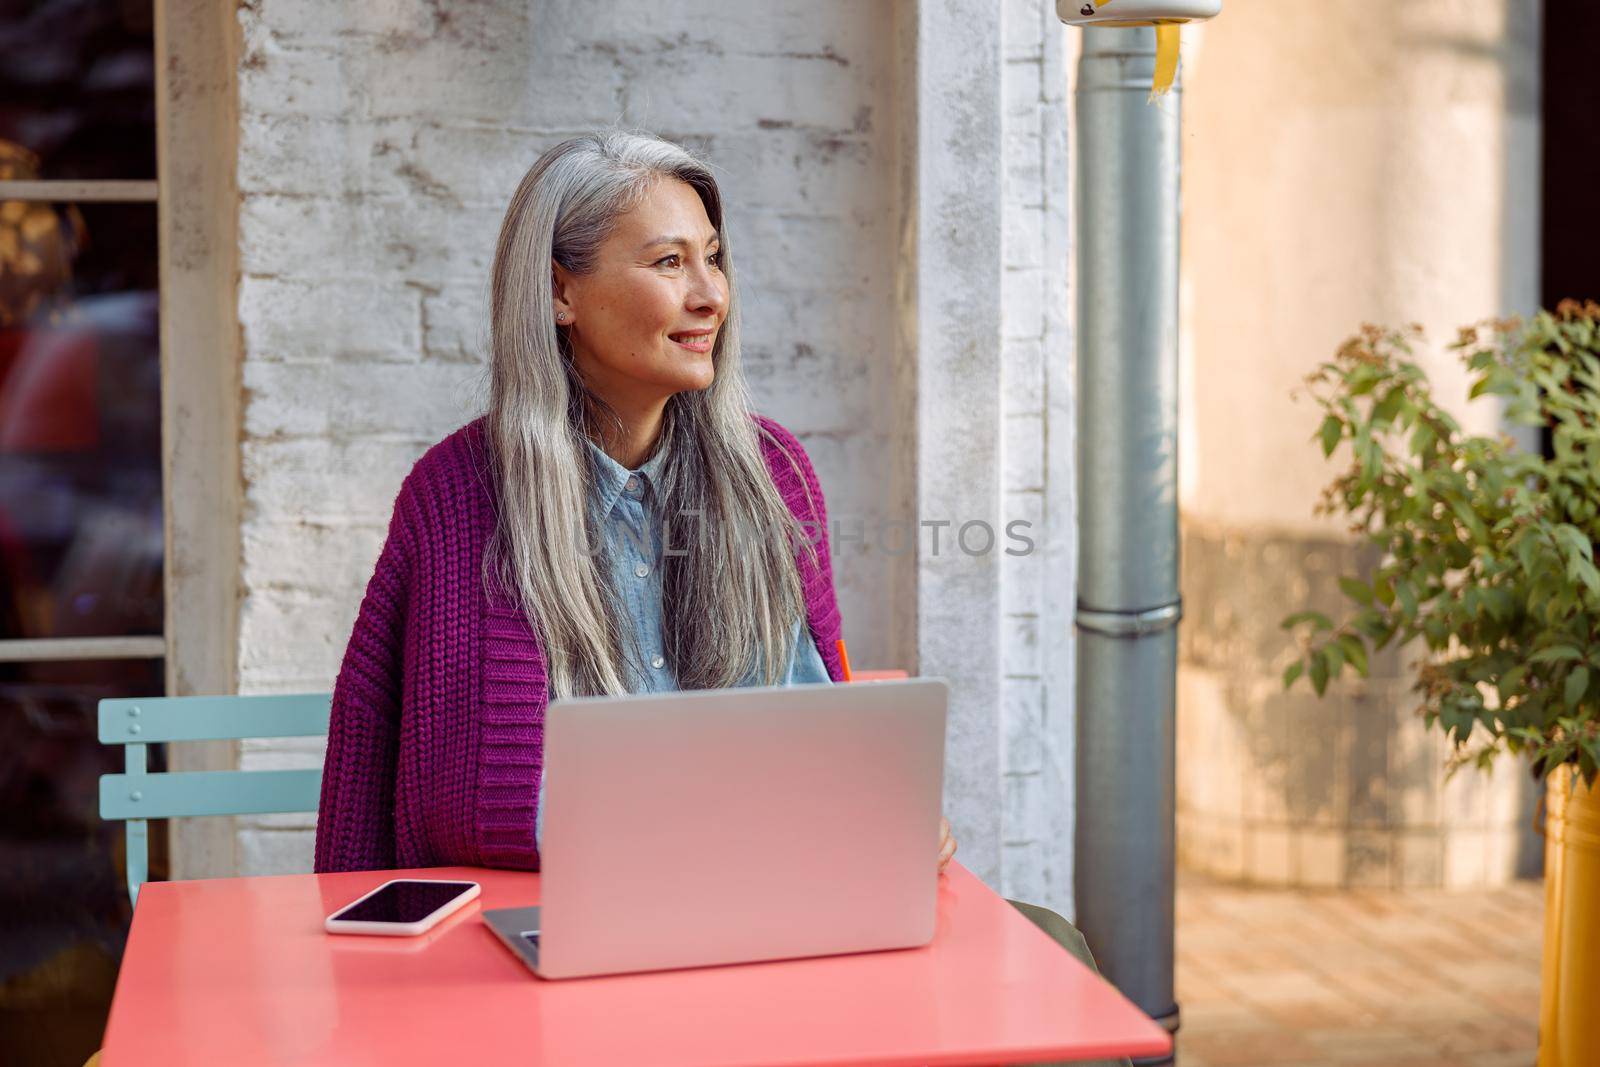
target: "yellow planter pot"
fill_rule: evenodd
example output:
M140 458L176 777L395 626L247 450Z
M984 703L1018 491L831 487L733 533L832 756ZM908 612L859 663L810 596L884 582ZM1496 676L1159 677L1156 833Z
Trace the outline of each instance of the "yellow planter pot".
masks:
M1549 776L1546 797L1545 904L1538 1067L1586 1067L1600 1062L1600 1037L1594 1030L1594 1014L1600 1003L1600 791L1584 785L1568 764Z

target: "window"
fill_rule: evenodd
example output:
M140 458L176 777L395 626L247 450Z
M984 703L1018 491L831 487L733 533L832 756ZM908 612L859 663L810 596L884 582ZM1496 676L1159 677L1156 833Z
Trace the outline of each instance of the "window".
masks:
M1542 306L1553 309L1562 299L1600 300L1600 265L1593 252L1600 237L1600 222L1592 211L1594 147L1600 139L1600 90L1592 70L1594 43L1600 35L1600 8L1586 0L1551 0L1544 9L1541 115L1543 164L1542 169Z
M120 767L121 753L96 741L96 702L106 696L160 695L164 690L163 521L154 24L152 0L42 0L0 18L0 872L0 1062L79 1064L97 1047L128 918L120 824L103 824L98 815L98 775ZM153 860L161 864L164 833L152 833Z

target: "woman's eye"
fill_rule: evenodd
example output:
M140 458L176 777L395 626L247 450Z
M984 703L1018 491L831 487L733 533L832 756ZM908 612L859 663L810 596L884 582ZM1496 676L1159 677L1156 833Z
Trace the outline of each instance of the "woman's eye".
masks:
M677 268L680 264L681 255L674 253L656 261L655 266L666 266L670 268ZM722 254L720 251L710 255L707 260L710 264L720 270L722 266Z

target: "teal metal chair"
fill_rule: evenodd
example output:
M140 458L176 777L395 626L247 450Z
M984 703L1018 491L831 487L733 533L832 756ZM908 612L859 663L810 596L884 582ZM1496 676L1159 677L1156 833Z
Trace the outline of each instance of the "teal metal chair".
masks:
M138 891L148 874L148 819L317 811L322 770L207 771L151 773L147 769L147 744L327 735L331 693L283 695L104 699L98 705L98 734L100 742L125 746L125 773L103 775L100 780L100 814L103 819L126 820L126 863L130 900L136 903Z

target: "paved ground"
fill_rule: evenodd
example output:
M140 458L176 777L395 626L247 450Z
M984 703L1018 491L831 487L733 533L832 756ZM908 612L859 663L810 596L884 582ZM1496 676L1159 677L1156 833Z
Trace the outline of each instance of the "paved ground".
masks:
M1187 881L1180 886L1177 904L1177 987L1183 1014L1178 1067L1532 1067L1535 1060L1543 886L1532 881L1492 891L1390 890L1309 891L1252 889Z

